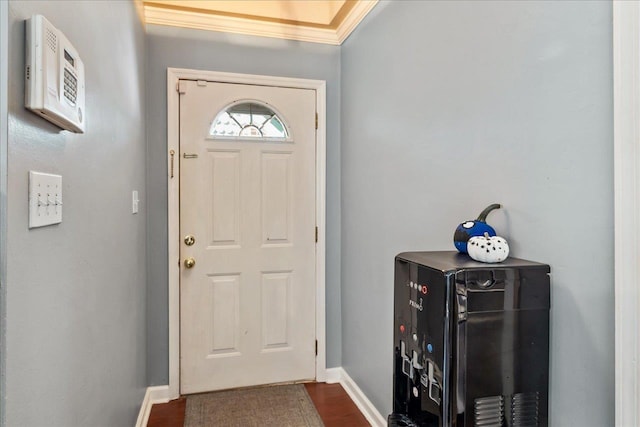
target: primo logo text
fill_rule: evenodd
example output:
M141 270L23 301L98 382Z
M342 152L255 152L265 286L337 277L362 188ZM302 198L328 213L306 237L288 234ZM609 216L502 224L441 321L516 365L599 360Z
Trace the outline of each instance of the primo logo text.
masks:
M420 311L423 311L423 299L421 298L419 298L419 303L416 302L412 300L409 300L409 305L414 308L415 308Z

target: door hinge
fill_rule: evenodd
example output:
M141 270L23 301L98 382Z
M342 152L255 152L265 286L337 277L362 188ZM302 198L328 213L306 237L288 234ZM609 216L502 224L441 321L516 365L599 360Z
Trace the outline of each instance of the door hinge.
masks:
M176 85L176 91L180 94L185 94L186 92L186 82L182 80L179 80Z
M170 178L173 179L174 177L174 162L175 150L171 149L169 153L170 153Z
M316 111L315 116L315 128L317 131L318 127L318 114Z
M315 340L315 354L317 357L318 353L318 340Z
M317 225L315 228L315 241L317 244L318 240L318 235L319 231Z

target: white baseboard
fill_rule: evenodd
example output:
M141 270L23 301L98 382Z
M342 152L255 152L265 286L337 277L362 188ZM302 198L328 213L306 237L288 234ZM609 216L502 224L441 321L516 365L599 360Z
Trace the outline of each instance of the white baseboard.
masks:
M340 383L341 377L342 379L342 373L345 371L340 367L336 368L330 368L326 369L326 378L324 382L328 383L329 384Z
M370 424L375 427L386 427L387 423L386 418L381 415L380 413L366 396L355 382L342 367L337 368L326 369L327 383L340 383L344 389Z
M157 403L165 403L170 400L169 385L161 386L148 387L141 405L136 424L136 427L146 427L148 422L152 406Z

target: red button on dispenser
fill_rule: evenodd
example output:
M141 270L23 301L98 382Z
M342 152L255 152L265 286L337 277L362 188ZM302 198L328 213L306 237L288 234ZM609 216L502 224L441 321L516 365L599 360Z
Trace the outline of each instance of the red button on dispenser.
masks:
M405 327L404 325L400 325L400 332L403 333L405 332Z
M426 295L428 293L428 289L426 285L423 285L421 288L421 292Z

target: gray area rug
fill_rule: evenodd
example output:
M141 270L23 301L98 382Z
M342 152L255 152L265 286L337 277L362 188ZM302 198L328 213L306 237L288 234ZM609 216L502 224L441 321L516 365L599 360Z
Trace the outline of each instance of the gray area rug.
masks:
M187 396L184 427L241 427L277 426L282 427L320 427L324 425L303 385L298 384L232 390Z

